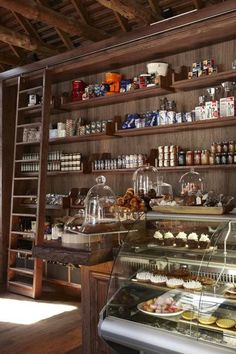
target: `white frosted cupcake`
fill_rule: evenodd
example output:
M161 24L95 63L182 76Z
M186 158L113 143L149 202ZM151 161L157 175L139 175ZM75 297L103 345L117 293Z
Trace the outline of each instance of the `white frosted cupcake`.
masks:
M160 231L156 231L153 236L156 240L156 243L159 245L163 245L163 235Z
M175 242L175 238L173 234L170 232L168 232L164 234L164 245L167 246L173 246Z
M152 273L144 271L140 272L139 271L136 275L136 279L142 281L146 282L150 281L150 276L151 278Z
M191 233L188 235L187 242L189 248L193 249L198 248L198 235L194 232L192 233Z
M200 291L202 290L202 285L199 281L189 280L191 281L187 281L183 283L183 287L187 290L191 290Z
M167 279L167 277L165 276L160 275L156 275L152 274L150 278L150 281L154 284L162 284L162 285L166 283Z
M200 238L199 239L199 246L202 250L203 249L209 248L210 244L210 239L208 235L206 234L201 234Z
M172 288L179 288L183 286L184 281L182 279L178 278L171 278L167 280L166 283L167 287Z
M185 247L187 242L187 235L186 233L181 231L182 232L179 232L175 239L176 246L179 247Z

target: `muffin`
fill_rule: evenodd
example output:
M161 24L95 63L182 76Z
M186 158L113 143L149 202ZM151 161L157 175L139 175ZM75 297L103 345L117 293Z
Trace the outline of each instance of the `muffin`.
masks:
M209 248L210 244L210 240L208 235L206 234L201 234L200 238L199 239L199 246L202 250L203 249Z
M194 232L193 232L189 234L187 238L187 242L188 246L190 249L194 249L198 248L198 235Z
M179 247L185 247L187 242L187 234L184 232L179 232L176 237L175 240L176 246Z
M173 246L175 242L175 238L173 234L170 232L168 232L164 234L164 245L167 246Z
M156 240L156 243L159 245L163 245L163 235L160 231L156 231L153 236Z

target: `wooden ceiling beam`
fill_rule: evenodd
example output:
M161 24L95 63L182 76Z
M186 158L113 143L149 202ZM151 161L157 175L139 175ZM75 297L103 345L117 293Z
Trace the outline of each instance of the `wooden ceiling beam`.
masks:
M53 10L42 5L40 5L31 0L0 0L0 6L12 11L19 13L23 16L29 19L32 19L36 21L40 21L48 24L54 27L56 27L68 33L79 36L83 35L85 37L95 41L104 39L104 38L108 37L107 33L104 31L85 24L71 17L65 16Z
M99 3L108 8L119 13L122 16L130 20L136 20L144 22L147 25L153 22L154 18L152 13L146 8L138 4L136 0L105 0L97 0Z
M152 11L155 16L155 18L161 20L159 19L163 19L162 10L158 2L160 1L156 0L148 0L149 5Z
M42 43L34 39L27 35L22 33L16 32L10 29L0 25L0 41L1 41L10 45L11 45L25 49L29 51L38 52L45 54L52 55L52 52L50 48L50 52L47 47L43 45L42 44ZM54 54L57 54L57 51L55 50Z
M118 13L115 11L113 11L117 21L119 24L123 32L129 32L132 28L127 19L123 17Z
M83 23L90 25L91 25L91 22L86 9L81 1L82 0L70 0L78 15Z
M63 43L65 47L69 50L74 49L74 46L70 38L67 33L60 29L56 27L55 30ZM47 0L36 0L36 2L40 5L42 5L46 7L49 7L49 1Z

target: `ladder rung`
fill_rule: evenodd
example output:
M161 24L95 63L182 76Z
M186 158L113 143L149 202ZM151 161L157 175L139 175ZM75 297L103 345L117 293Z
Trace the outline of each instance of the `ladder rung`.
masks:
M37 109L38 110L42 108L42 105L41 104L37 104L32 106L27 106L18 108L18 111L28 111Z
M12 281L8 281L7 287L9 291L15 293L26 296L31 297L33 297L33 286L29 284L25 283L21 281L16 281L10 280Z
M36 145L40 144L40 141L32 141L30 142L16 142L16 146L29 145Z
M24 159L20 160L15 160L15 163L31 163L38 162L41 160L37 159L31 159L25 160L27 159Z
M19 216L28 217L32 217L36 218L36 215L34 214L18 213L12 213L12 216Z
M15 182L16 181L25 180L38 180L38 176L37 178L34 174L33 176L28 176L22 177L24 176L18 177L14 177Z
M13 198L17 198L24 199L24 198L28 199L28 198L32 199L37 198L37 195L13 195Z
M23 249L9 249L7 250L11 253L18 253L28 255L32 255L32 251L31 250Z
M27 128L38 127L42 125L41 122L33 122L35 123L30 123L17 125L17 128Z
M29 232L19 231L13 230L9 233L16 235L21 235L26 236L24 235L28 236L31 235L35 235L35 232L31 231L32 232L28 231ZM26 240L34 240L34 238L29 238Z
M23 274L32 275L34 274L34 270L32 269L27 268L15 267L9 267L9 270L13 271L17 273Z
M41 86L37 86L30 88L22 90L19 91L19 94L30 92L38 90L43 89L43 86L39 85Z

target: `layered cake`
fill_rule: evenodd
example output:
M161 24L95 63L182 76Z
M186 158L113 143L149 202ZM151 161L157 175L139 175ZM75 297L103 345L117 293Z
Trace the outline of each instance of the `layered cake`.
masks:
M208 235L206 234L201 234L200 238L199 239L199 246L202 250L203 249L209 248L210 244L210 240Z
M197 291L201 291L202 289L202 284L198 281L192 280L188 280L190 281L187 281L183 283L183 287L187 290Z
M198 248L198 235L194 232L193 232L189 234L187 238L187 243L189 248L194 249Z
M171 278L167 280L166 283L167 287L175 289L173 288L179 288L183 286L184 281L182 279L176 278Z
M187 242L187 234L184 232L182 231L178 233L175 239L176 246L179 247L185 247Z
M138 272L136 275L136 279L142 281L146 282L150 281L150 276L151 278L152 273L145 271L141 271L143 272Z
M160 231L156 231L153 236L156 240L156 243L159 245L163 245L163 241L164 239L163 235Z
M175 238L173 234L170 232L168 232L164 234L164 245L167 246L173 246L175 242Z
M164 285L166 283L167 279L167 277L165 276L160 275L156 275L152 274L150 278L150 280L153 284L157 284Z

